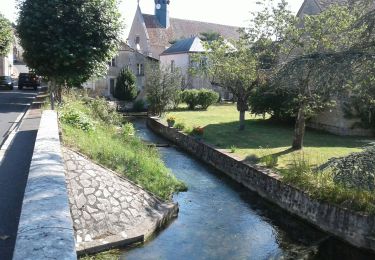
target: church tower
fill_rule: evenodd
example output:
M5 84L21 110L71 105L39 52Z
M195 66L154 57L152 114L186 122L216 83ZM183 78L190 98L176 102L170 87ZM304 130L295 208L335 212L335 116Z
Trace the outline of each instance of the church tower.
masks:
M168 8L170 1L168 0L155 0L155 15L160 24L163 28L168 28L170 24L169 21L169 12Z

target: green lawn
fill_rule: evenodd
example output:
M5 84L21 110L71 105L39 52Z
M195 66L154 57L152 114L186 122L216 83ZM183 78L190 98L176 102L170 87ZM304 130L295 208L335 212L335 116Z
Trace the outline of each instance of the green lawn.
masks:
M239 115L234 104L227 104L212 106L206 111L185 111L171 112L167 115L172 115L176 117L176 123L182 122L186 125L187 131L194 126L200 126L205 127L204 140L222 149L228 149L229 152L234 145L236 154L245 160L249 160L255 156L261 158L267 155L275 155L278 159L278 164L276 168L281 169L286 168L296 159L302 156L308 161L310 165L317 165L323 163L333 157L341 157L353 152L357 152L374 140L368 138L350 137L342 137L318 131L311 130L307 130L304 144L305 146L303 152L293 151L288 150L291 146L293 134L293 127L289 125L278 124L264 119L260 117L256 117L247 113L246 129L243 133L238 131L238 119Z

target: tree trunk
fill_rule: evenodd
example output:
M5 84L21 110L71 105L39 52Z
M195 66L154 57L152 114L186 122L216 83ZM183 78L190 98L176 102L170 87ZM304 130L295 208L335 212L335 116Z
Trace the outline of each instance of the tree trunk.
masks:
M245 97L237 97L237 110L238 110L240 114L240 118L239 119L240 121L239 130L242 131L245 129L245 114L247 110L248 112L249 106L248 108L247 98Z
M303 142L305 131L305 124L306 120L305 117L304 106L301 106L299 109L298 114L295 125L294 137L293 140L292 149L297 150L301 150L303 147Z
M239 117L240 121L239 130L242 131L245 129L245 112L247 111L240 111L240 119Z

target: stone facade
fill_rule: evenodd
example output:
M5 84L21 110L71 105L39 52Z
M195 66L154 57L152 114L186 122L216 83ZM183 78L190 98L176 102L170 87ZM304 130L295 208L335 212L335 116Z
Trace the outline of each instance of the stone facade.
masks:
M92 89L96 95L103 96L113 96L114 88L117 82L117 78L121 70L126 67L130 68L132 72L133 72L137 79L137 86L140 93L139 98L143 98L144 96L145 76L144 72L147 62L158 62L151 58L146 56L131 48L126 44L122 43L117 55L110 63L106 77L97 80L91 81L86 83L86 87Z
M168 128L160 122L152 118L148 118L147 124L150 129L166 138L202 161L224 173L251 190L257 193L264 198L276 204L290 213L299 217L325 231L357 247L375 251L375 217L357 213L334 205L313 199L304 192L281 181L280 177L275 173L267 169L245 163L222 151L220 151L209 145L199 141L172 128Z

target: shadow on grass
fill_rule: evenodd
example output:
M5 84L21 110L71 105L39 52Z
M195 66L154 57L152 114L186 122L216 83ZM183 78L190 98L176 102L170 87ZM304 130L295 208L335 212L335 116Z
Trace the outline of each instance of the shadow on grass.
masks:
M264 148L269 149L287 147L291 147L293 136L293 126L288 124L278 123L271 120L255 119L246 120L246 127L244 131L238 131L239 122L232 122L216 124L210 124L205 127L205 140L210 143L219 147L228 149L232 146L242 149L260 149ZM345 137L311 129L307 129L305 134L304 145L306 147L317 147L315 148L334 147L357 148L366 146L375 140L369 140L368 138L354 137ZM292 152L292 150L289 149L276 153L275 156L280 156Z

